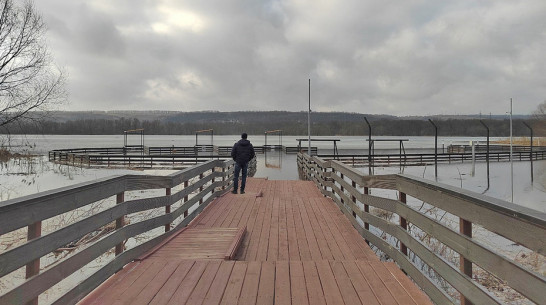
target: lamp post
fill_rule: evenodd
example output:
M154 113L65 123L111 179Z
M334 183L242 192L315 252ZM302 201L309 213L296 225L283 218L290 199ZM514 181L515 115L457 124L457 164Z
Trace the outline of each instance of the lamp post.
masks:
M512 191L512 201L510 202L514 203L514 159L512 155L513 150L512 149L513 142L512 141L512 98L510 98L510 184Z
M309 78L309 90L308 94L309 98L308 117L308 155L311 156L311 135L310 137L311 129L310 117L311 109L311 95L310 97L311 92L310 89L311 81Z

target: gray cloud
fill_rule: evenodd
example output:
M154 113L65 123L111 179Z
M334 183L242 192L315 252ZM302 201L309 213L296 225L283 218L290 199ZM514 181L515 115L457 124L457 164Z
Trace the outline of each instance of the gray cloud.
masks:
M167 0L157 1L105 0L83 1L42 0L35 2L49 26L48 37L52 54L70 72L70 110L104 109L218 110L305 110L307 106L307 79L312 78L312 109L324 111L347 111L401 115L451 113L504 113L508 108L508 99L514 97L516 113L529 113L546 98L545 62L542 58L546 48L546 2L539 0L521 2L509 1L407 1L383 2L367 0L325 1L181 1Z

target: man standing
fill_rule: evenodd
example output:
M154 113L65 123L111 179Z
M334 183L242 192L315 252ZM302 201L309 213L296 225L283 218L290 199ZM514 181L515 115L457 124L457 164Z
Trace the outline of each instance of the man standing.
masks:
M235 143L230 154L235 162L234 176L233 180L234 184L233 186L234 188L232 192L233 194L237 194L239 174L242 169L242 179L241 183L240 194L244 194L244 192L246 181L248 166L249 161L255 156L255 152L253 146L247 138L247 134L243 133L241 136L242 139Z

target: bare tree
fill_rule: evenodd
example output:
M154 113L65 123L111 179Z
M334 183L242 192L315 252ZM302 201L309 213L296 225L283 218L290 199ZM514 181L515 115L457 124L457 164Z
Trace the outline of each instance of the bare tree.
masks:
M42 17L36 10L32 2L28 1L21 5L16 5L13 0L0 0L0 128L7 132L11 124L27 119L37 120L46 113L42 112L37 116L34 111L43 111L50 109L53 105L61 103L65 100L65 77L62 71L53 65L52 59L46 47L44 35L46 30Z
M539 135L546 136L546 99L545 101L538 105L537 110L535 111L533 117L534 115L535 122L533 125L533 127L538 136Z

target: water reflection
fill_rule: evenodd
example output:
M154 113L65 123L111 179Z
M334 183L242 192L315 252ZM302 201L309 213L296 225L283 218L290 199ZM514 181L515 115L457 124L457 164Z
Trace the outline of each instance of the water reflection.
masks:
M282 151L276 150L269 150L257 155L257 171L255 177L266 178L273 180L298 180L297 165L297 154L287 154Z

